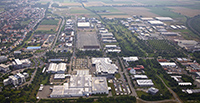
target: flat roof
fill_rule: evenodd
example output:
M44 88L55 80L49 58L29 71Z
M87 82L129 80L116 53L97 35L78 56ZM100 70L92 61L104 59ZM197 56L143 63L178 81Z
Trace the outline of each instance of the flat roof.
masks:
M106 77L93 77L92 80L92 92L108 92L108 88L107 81Z
M149 78L145 75L134 75L134 78L141 78L146 79Z
M154 85L151 79L146 79L142 80L136 80L138 84L138 85L143 86L145 86Z
M99 74L103 73L114 74L118 72L118 68L115 64L111 64L112 62L113 61L109 59L111 58L92 58L92 64L95 64L96 68L96 72L97 74L101 73Z
M64 79L65 78L65 74L55 74L54 77L54 79Z
M78 27L90 27L90 23L88 22L78 22Z
M161 66L175 66L177 65L173 62L159 62Z
M22 63L19 59L15 59L16 64L18 65L22 65Z
M132 57L123 57L124 60L129 61L135 61L139 60L138 57L130 56Z
M171 21L174 20L170 17L155 17L155 19L163 21Z
M28 49L41 49L41 46L30 46L28 47L26 48Z
M156 20L152 20L154 21L147 21L151 24L154 25L159 24L160 25L164 25L164 23L160 21Z

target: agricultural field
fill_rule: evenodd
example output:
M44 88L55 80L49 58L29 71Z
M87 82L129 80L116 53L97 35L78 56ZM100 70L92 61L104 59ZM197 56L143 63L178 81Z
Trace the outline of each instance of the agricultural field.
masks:
M195 9L191 9L183 7L170 7L168 8L172 9L173 12L179 13L186 16L191 17L193 17L199 14L200 14L200 10Z
M131 16L134 15L140 15L146 17L154 17L159 15L156 14L151 12L151 10L147 8L141 7L115 7L115 9L116 9L127 14Z
M38 30L49 31L51 30L55 31L57 27L56 25L39 25L38 29L37 27L37 32Z
M189 5L194 4L199 1L195 0L135 0L133 1L137 2L147 5Z
M61 24L61 19L59 20L60 19L51 20L53 19L48 20L46 19L42 21L36 30L36 32L44 32L53 33L57 31L59 27L60 22Z
M77 2L73 2L65 3L65 2L60 4L63 6L74 7L79 6L83 6L79 3Z
M42 21L40 25L57 25L59 21L59 19L51 20L53 19L48 20L46 19Z

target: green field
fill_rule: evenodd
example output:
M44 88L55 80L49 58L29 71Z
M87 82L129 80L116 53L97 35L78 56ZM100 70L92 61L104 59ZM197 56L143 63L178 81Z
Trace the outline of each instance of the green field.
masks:
M106 4L133 4L135 2L133 2L129 0L130 1L123 0L119 1L109 0L88 0L88 2L95 1L100 1Z
M92 10L99 11L106 10L110 12L120 12L120 11L112 7L103 7L99 6L101 7L98 6L94 7L87 7Z
M59 21L58 19L52 20L51 18L50 20L46 19L44 20L39 24L42 25L57 25Z
M171 11L171 9L162 7L146 7L151 10L149 11L151 12L164 17L178 18L185 18L185 16L179 14Z

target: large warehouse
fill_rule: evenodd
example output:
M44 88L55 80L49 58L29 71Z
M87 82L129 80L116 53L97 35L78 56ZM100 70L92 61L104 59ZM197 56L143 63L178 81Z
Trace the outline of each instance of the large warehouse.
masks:
M51 94L50 95L51 98L66 97L71 97L84 96L88 96L92 94L101 94L103 93L108 94L108 88L107 81L106 77L93 77L90 75L88 75L87 72L81 70L76 72L80 74L75 75L71 75L69 83L64 83L64 85L57 85L53 87L53 90ZM86 74L84 74L85 72Z
M154 86L154 85L151 79L145 79L143 80L136 80L137 84L140 86Z
M89 28L90 27L90 23L88 22L78 22L78 28Z
M115 77L113 76L115 75L113 74L118 73L118 68L115 64L111 64L112 62L113 61L109 59L111 58L92 58L92 64L95 65L96 69L95 75L96 74L98 76L105 76L109 78Z
M57 73L64 74L66 70L66 64L64 63L60 63L58 64L54 63L50 63L48 70L48 73Z

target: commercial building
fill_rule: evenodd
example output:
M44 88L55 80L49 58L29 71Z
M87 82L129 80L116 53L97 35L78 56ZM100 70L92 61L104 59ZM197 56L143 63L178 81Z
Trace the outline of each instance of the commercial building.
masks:
M113 78L115 73L118 73L118 67L114 64L112 64L112 60L109 59L111 58L92 58L92 65L96 67L96 72L94 74L97 76L104 76L109 78Z
M57 73L64 74L66 70L66 63L58 63L60 64L54 63L50 63L50 64L47 71L49 73Z
M31 65L31 61L29 59L25 59L19 60L20 59L15 59L12 63L14 67L15 68L19 68L17 69L22 68L29 67Z
M6 72L10 70L9 67L9 65L1 64L0 65L0 71Z
M151 95L156 95L154 94L158 93L159 89L157 89L153 87L152 87L148 89L148 93L153 94Z
M5 86L10 84L14 84L12 85L16 86L25 82L26 82L26 79L24 78L28 78L29 75L26 73L20 74L22 73L16 73L18 74L9 76L9 78L3 80L4 87Z
M69 83L64 83L64 85L59 85L53 86L53 90L51 94L50 95L51 98L68 97L75 97L84 96L88 96L92 94L108 94L108 88L107 81L106 77L91 77L93 76L86 74L89 73L89 70L85 71L80 70L82 71L77 70L77 75L71 75Z
M136 74L136 70L135 69L132 69L129 71L131 75L132 73L133 75Z
M7 61L7 57L5 56L0 56L0 62L4 62Z
M14 55L18 55L21 54L21 51L14 51Z
M136 81L138 85L139 86L143 86L141 87L146 86L154 86L154 85L151 79L145 79L143 80L136 80Z

